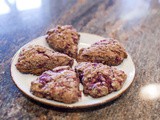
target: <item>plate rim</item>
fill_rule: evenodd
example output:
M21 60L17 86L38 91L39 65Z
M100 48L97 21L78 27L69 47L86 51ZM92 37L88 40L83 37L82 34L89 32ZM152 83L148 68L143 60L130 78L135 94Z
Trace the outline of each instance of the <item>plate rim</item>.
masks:
M133 82L135 77L136 72L135 67L135 65L132 59L132 58L128 52L127 51L128 57L129 55L132 61L134 70L133 73L134 73L133 78L129 85L123 90L119 93L113 97L109 99L105 100L104 100L101 102L96 103L87 105L83 105L71 106L71 104L55 104L47 102L44 100L45 101L38 99L37 100L35 95L35 97L33 97L26 92L17 85L15 80L14 79L12 73L13 75L12 70L12 65L15 58L18 53L18 51L25 47L26 46L33 41L39 38L46 36L47 35L43 35L41 36L40 36L36 38L33 39L27 43L26 43L16 51L16 52L13 56L10 63L11 63L10 66L10 73L11 79L19 90L25 95L29 98L35 101L35 102L37 101L41 103L42 104L48 105L51 106L60 108L73 109L78 109L87 108L99 106L112 101L119 97L123 94L129 89ZM94 34L81 32L77 32L80 34L86 34L93 35L99 37L105 38L105 37ZM42 98L40 99L44 99L46 98ZM58 102L57 100L56 102Z

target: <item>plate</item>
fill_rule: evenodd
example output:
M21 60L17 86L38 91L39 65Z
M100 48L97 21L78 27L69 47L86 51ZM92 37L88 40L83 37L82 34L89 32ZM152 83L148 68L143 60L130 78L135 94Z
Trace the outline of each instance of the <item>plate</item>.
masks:
M30 89L31 81L35 80L38 76L33 75L29 74L23 74L18 71L15 66L16 62L17 64L19 54L22 49L23 48L28 46L29 45L39 45L50 48L49 47L45 40L45 37L47 36L42 36L40 37L35 39L25 45L18 50L12 59L11 66L11 73L12 79L16 85L24 94L33 99L37 101L48 105L64 108L88 108L88 107L100 105L113 100L120 96L123 93L127 90L133 81L135 74L135 67L130 55L128 54L127 60L126 58L123 62L123 63L115 67L117 68L124 71L127 75L127 78L123 86L119 91L113 92L103 97L99 98L93 98L89 96L85 96L82 92L82 96L81 98L78 102L71 104L67 104L59 102L53 100L49 100L42 98L37 97L32 94L31 95ZM84 48L89 46L97 41L105 39L105 38L96 35L85 33L80 33L81 37L80 36L79 49L83 47ZM74 66L76 64L75 62ZM81 85L80 89L82 87Z

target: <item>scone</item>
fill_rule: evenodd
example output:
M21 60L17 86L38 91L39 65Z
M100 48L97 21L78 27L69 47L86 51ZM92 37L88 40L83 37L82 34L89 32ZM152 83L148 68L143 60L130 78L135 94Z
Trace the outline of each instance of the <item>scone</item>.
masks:
M78 49L78 44L80 36L76 30L70 25L66 25L64 26L57 26L53 29L47 32L48 36L47 35L46 40L50 47L51 47L55 50L62 53L69 55L71 57L76 58Z
M102 40L100 41L91 45L91 47L85 48L80 49L77 59L78 62L92 62L101 63L111 66L115 66L121 64L126 57L127 59L127 52L126 54L125 50L120 43L116 40L111 38L106 38L108 39Z
M60 66L62 67L58 67L52 70L46 71L34 81L31 82L31 86L30 90L35 96L39 97L53 100L65 103L74 103L78 101L81 96L81 93L79 89L79 83L80 83L79 79L76 74L74 70L73 70L68 66Z
M122 88L123 84L125 81L127 77L127 75L122 71L115 68L110 67L106 65L104 65L100 63L95 63L85 62L81 62L83 63L79 63L75 68L75 69L77 73L78 74L83 86L83 90L84 94L92 96L94 98L96 98L104 96L114 91L120 90Z
M23 49L20 53L16 67L20 72L25 73L30 73L35 75L39 75L43 73L44 71L53 69L54 68L58 66L63 66L67 65L72 66L74 61L73 60L72 58L66 55L61 53L55 52L54 51L39 45L33 45L35 46L30 46Z

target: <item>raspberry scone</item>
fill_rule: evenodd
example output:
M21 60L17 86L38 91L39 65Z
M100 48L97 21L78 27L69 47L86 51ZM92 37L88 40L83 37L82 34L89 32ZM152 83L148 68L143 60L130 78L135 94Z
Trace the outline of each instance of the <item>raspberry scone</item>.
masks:
M79 62L90 62L88 61L92 62L101 63L111 66L115 66L121 64L126 57L127 59L127 52L126 54L125 50L120 43L116 40L111 38L106 38L108 39L102 40L100 41L91 45L91 47L85 48L80 49L79 54L77 60Z
M78 49L78 44L80 36L76 30L70 25L67 25L63 26L57 26L53 29L47 32L48 36L47 35L46 40L50 47L51 47L55 50L59 52L64 53L70 56L71 57L76 58Z
M30 89L31 93L38 97L49 99L65 103L74 103L78 101L81 96L81 93L79 89L79 85L80 81L76 74L74 70L73 70L68 66L61 66L56 68L55 68L52 70L46 71L34 81L31 82L31 87Z
M23 49L20 53L16 67L20 72L25 73L30 73L35 75L39 75L43 73L44 71L52 69L58 66L63 66L67 65L72 66L74 61L73 60L72 58L66 55L61 53L55 52L54 51L42 46L38 45L32 45L34 46L29 46Z
M83 90L84 94L92 96L94 98L96 98L104 96L114 91L120 90L122 88L123 84L125 81L127 77L127 75L122 71L115 68L110 67L106 65L104 65L100 63L96 63L82 62L77 65L75 69L77 73L78 74L83 86Z

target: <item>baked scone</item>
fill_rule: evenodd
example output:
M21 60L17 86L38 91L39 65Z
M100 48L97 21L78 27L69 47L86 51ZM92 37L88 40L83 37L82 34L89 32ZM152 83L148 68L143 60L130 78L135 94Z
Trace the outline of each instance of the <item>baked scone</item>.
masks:
M59 25L57 26L53 29L47 32L48 36L47 35L46 40L50 47L59 52L69 55L71 57L76 58L78 49L78 44L80 36L76 30L70 25L60 26Z
M30 73L35 75L39 75L43 73L44 71L52 69L58 66L63 66L67 65L72 66L74 61L72 58L66 55L61 53L55 52L54 51L42 46L38 45L32 45L23 49L20 53L16 67L20 72L25 73Z
M34 81L31 82L31 86L30 90L35 96L39 97L53 100L65 103L73 103L78 101L81 96L81 93L79 89L79 85L80 81L76 74L74 70L73 70L68 66L61 66L56 68L55 68L52 70L46 71Z
M102 40L91 45L91 47L85 48L80 49L77 59L78 62L92 62L101 63L111 66L115 66L121 64L126 57L127 59L127 52L126 54L125 50L120 43L116 40L111 38L106 38L108 39Z
M75 69L77 73L78 74L83 86L83 90L84 94L92 96L94 98L96 98L104 96L114 91L120 90L122 88L123 84L125 81L127 77L127 75L122 71L115 68L104 65L100 63L80 62L75 68Z

